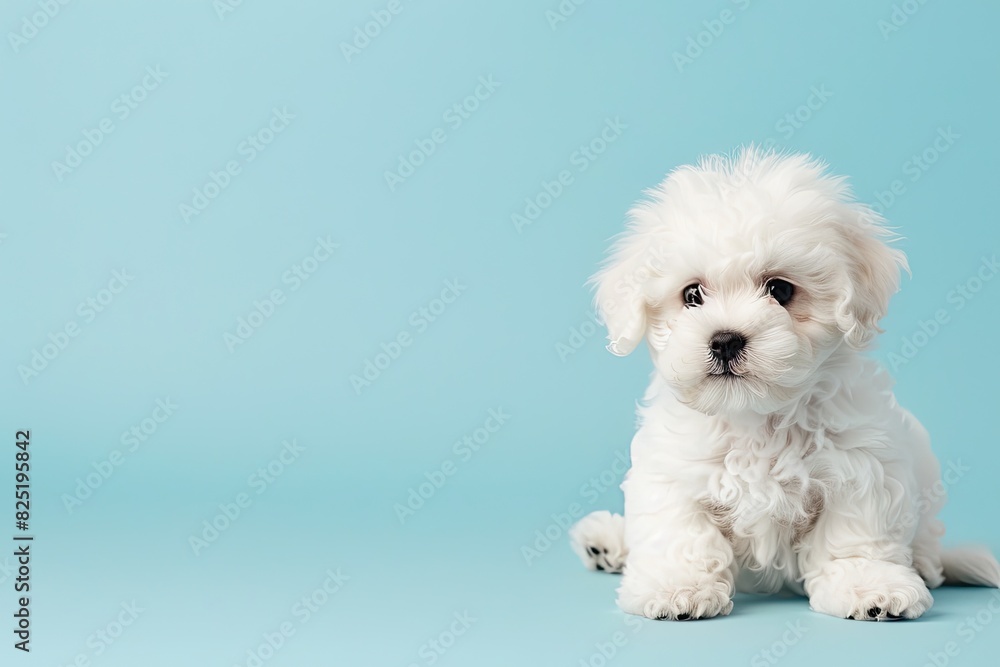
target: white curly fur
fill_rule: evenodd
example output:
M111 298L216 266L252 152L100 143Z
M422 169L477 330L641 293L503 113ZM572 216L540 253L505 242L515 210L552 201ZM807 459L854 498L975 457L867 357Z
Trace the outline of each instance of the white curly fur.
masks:
M639 429L631 444L632 466L624 482L625 516L599 512L584 518L570 532L574 548L588 568L624 572L617 603L625 612L664 619L703 618L730 613L734 590L773 592L783 588L806 594L816 612L864 620L919 617L933 602L928 590L949 581L1000 586L1000 565L985 551L940 552L941 524L935 517L942 504L939 467L920 422L896 403L888 374L861 353L873 338L906 262L875 212L854 201L843 179L826 175L824 166L805 155L778 155L749 148L732 158L713 156L695 166L678 169L631 211L629 229L617 243L607 266L596 276L597 305L608 328L611 352L627 355L645 336L656 369L639 411ZM709 351L709 339L718 331L736 331L747 345L725 373ZM791 301L780 305L764 286L772 278L784 279L796 287ZM704 303L685 308L682 291L700 283Z

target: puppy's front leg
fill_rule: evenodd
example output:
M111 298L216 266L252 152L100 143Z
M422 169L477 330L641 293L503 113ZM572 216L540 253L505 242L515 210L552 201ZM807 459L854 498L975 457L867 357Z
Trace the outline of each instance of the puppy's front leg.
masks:
M913 527L903 520L903 501L885 487L860 493L857 489L842 489L830 499L811 532L806 535L799 547L799 561L811 607L816 611L838 617L859 620L876 620L919 617L934 603L926 584L914 568L910 543Z
M731 611L734 585L732 548L701 506L658 476L636 474L633 469L622 487L625 493L625 539L628 552L621 585L618 591L618 605L625 612L656 619L686 620L726 615Z

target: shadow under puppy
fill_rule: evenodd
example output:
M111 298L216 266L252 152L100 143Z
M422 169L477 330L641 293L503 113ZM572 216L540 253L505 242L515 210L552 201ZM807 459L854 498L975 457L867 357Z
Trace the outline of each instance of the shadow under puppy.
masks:
M571 529L572 545L588 568L623 573L617 603L624 611L656 619L694 619L729 614L734 591L775 592L785 587L807 595L813 610L839 617L866 620L919 617L933 604L929 590L948 582L1000 587L1000 564L983 549L941 550L940 469L923 426L895 401L889 374L862 353L874 338L906 262L877 213L854 200L844 179L827 174L825 166L805 155L779 155L750 147L731 157L713 156L674 171L630 211L627 231L618 239L604 268L595 277L597 306L609 331L610 352L627 356L645 337L656 369L639 410L639 427L631 445L632 467L624 480L625 516L595 511Z

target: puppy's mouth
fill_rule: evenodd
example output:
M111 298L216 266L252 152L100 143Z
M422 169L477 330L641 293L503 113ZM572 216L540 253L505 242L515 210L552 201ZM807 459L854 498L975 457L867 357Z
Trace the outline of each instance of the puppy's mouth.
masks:
M748 371L732 362L725 362L713 361L709 368L708 373L709 377L718 377L730 379L745 379L750 375Z
M712 372L707 375L709 380L715 380L720 382L735 383L740 383L748 380L748 374L738 374L729 369L718 372Z

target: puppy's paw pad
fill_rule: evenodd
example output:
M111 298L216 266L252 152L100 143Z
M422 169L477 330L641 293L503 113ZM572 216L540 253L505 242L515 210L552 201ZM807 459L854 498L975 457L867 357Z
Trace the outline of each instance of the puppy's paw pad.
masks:
M852 612L848 617L855 620L876 621L891 621L917 618L929 609L933 602L929 592L925 588L921 590L912 586L903 586L892 590L888 588L882 592L855 596Z
M860 619L852 615L848 617L851 620L864 620L887 621L893 621L904 620L905 617L895 614L885 612L879 607L868 608L865 618Z
M580 520L570 531L571 545L587 569L614 573L619 573L623 570L627 552L624 547L624 520L622 516L603 511L593 513Z
M682 621L704 619L727 615L732 611L733 603L727 591L727 586L710 584L705 586L679 588L666 591L657 591L647 596L645 600L631 600L632 609L622 609L656 620L673 620Z

